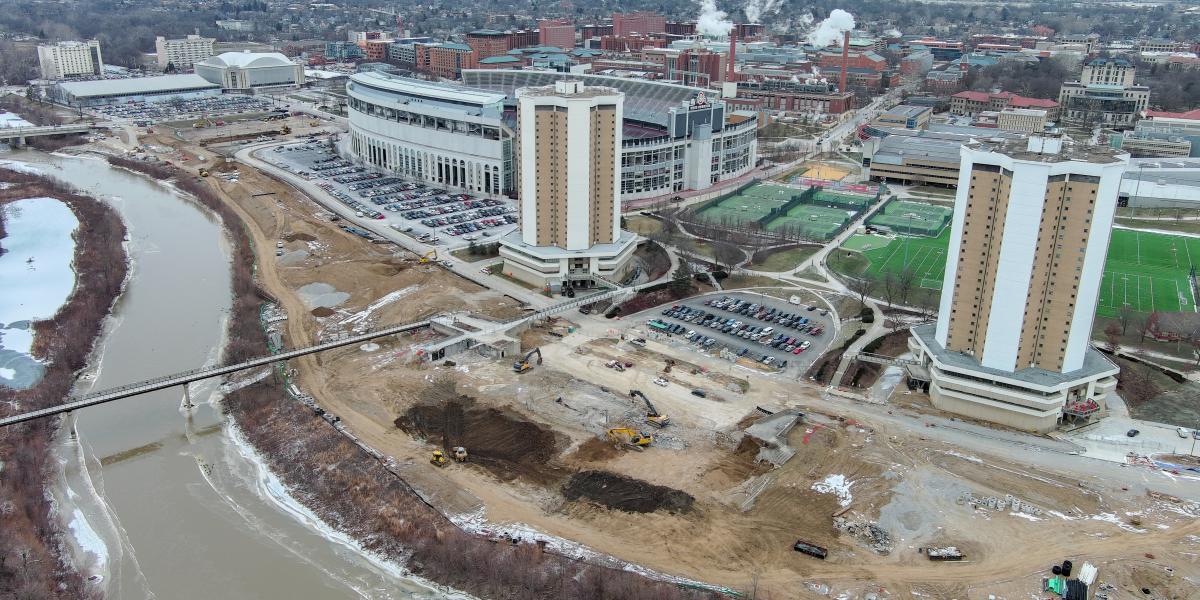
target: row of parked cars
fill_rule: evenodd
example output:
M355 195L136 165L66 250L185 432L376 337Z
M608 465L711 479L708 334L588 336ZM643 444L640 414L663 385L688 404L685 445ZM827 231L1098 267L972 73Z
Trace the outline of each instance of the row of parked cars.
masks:
M719 340L702 332L691 330L684 326L679 324L665 322L660 319L653 319L647 323L653 328L671 334L681 335L688 341L705 350L713 348ZM779 359L768 354L762 354L758 352L753 352L751 358L767 366L773 366L779 369L785 369L789 362L785 359ZM738 358L752 354L752 350L749 346L740 348L737 353ZM668 308L663 315L675 318L683 318L674 315L679 314ZM702 321L710 327L714 324ZM727 345L725 346L731 350L733 349Z
M747 300L724 297L720 299L710 299L705 301L705 305L724 310L758 320L818 336L823 333L823 326L802 315L798 312L794 313L764 306ZM828 310L822 309L818 313L823 316L828 316ZM805 311L812 312L817 310L815 306L809 306ZM773 330L770 326L758 329Z
M95 107L95 111L110 117L149 121L176 120L195 115L202 115L206 117L217 115L268 111L272 105L269 101L251 96L231 95L188 99L173 98L169 101L131 101L124 103Z

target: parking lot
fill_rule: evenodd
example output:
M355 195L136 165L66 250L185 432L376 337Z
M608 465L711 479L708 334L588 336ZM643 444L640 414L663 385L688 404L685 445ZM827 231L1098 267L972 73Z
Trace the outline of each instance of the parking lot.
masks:
M176 99L168 101L141 101L93 107L89 109L100 115L113 119L131 121L138 124L152 124L162 122L248 113L259 113L271 111L273 107L270 101L252 96L222 95L223 96L188 99Z
M310 180L318 181L317 185L354 210L362 217L385 221L388 226L430 245L466 246L471 243L484 244L493 241L515 229L517 221L516 209L512 201L505 198L481 197L461 192L454 192L378 170L354 164L340 157L322 140L285 145L260 154L261 158Z
M790 303L784 300L757 294L732 292L684 300L643 313L647 330L663 334L713 356L750 361L779 370L806 370L827 348L831 340L836 337L835 320L825 307Z

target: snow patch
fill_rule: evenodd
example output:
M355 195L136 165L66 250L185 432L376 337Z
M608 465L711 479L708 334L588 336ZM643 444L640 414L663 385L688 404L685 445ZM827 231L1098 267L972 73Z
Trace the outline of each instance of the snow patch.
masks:
M824 480L816 482L811 486L811 489L823 494L835 494L838 498L838 504L843 507L849 506L852 501L852 497L850 490L853 482L849 481L845 475L837 474L833 474L826 477Z
M343 325L353 323L360 324L371 316L373 312L414 292L418 288L415 286L409 286L409 287L394 291L380 298L366 307L366 308L342 320L339 324Z
M103 570L108 561L108 552L107 547L101 538L88 521L80 509L76 508L73 512L69 527L76 542L83 551L95 557L97 570Z

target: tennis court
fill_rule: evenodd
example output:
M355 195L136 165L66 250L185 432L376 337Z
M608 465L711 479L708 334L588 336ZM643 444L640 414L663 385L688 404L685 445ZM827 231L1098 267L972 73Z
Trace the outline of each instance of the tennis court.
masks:
M750 221L755 221L769 214L772 209L780 207L802 191L797 189L780 185L759 184L723 199L719 203L704 210L699 215L718 223L738 224Z
M782 231L798 233L807 239L820 239L827 240L834 236L837 230L849 222L854 212L843 209L820 206L802 204L793 208L786 214L771 221L767 227L769 231Z
M930 204L896 200L892 200L878 212L869 219L868 224L878 227L883 227L892 232L935 237L947 226L953 213L950 207Z

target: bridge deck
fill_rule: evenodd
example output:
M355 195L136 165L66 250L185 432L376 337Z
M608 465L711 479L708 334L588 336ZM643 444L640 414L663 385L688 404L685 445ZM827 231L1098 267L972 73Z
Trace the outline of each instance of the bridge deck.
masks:
M181 385L204 379L228 374L335 348L357 344L374 339L405 332L429 326L430 320L379 328L362 334L258 358L236 364L196 369L87 394L78 399L54 406L0 419L1 427L109 402L136 395Z

